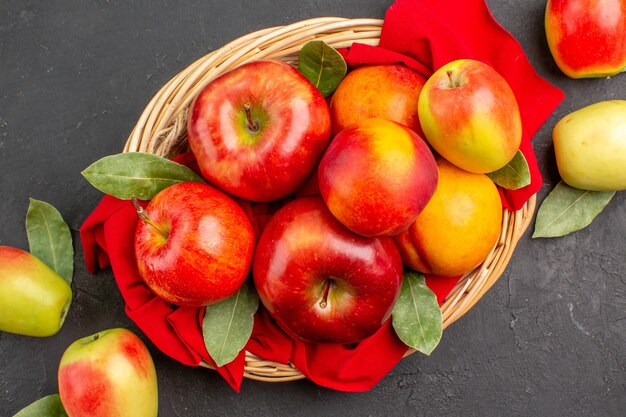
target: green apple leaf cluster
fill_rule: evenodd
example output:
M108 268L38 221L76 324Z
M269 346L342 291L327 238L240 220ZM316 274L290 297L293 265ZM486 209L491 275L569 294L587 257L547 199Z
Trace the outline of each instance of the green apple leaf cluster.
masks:
M58 394L53 394L42 398L32 403L24 408L12 417L68 417L62 404Z
M31 198L26 217L26 230L31 254L33 255L49 266L69 284L71 284L73 276L73 259L74 253L71 234L69 228L56 208L45 202Z
M527 186L531 183L531 179L529 167L524 154L518 150L512 160L503 167L496 171L486 174L493 182L505 189L514 190Z
M441 310L438 304L436 296L430 288L426 285L424 276L419 273L407 270L404 274L400 295L394 307L392 314L392 324L396 333L402 342L408 346L427 355L431 354L438 344L442 336L443 331Z
M556 237L563 236L581 229L589 225L596 216L601 213L604 207L610 202L616 191L591 191L574 188L561 181L557 185L544 200L537 214L533 238L544 237Z
M174 184L184 182L204 182L204 180L187 167L167 159L152 154L140 152L128 152L107 156L95 162L84 170L82 174L95 188L105 193L120 199L128 200L134 197L143 200L150 200L160 191Z
M345 76L347 72L347 65L341 54L323 41L310 41L303 46L300 51L298 69L326 98L331 95Z
M235 294L224 300L206 307L202 328L205 346L209 354L219 367L231 362L245 346L251 335L254 322L254 317L259 305L259 297L255 289L250 285L244 284Z

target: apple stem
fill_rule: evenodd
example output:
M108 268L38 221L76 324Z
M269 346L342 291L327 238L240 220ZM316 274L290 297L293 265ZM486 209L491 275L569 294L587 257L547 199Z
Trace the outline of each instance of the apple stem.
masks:
M151 219L150 219L145 210L138 202L137 198L133 196L131 199L132 203L136 210L138 216L141 220L149 225L157 231L161 235L166 238L169 235L168 231L163 229L159 226Z
M449 83L449 85L451 88L455 88L461 86L453 80L453 72L452 70L448 70L446 73L448 77L450 85Z
M255 133L259 131L259 127L258 125L253 119L251 115L251 105L248 101L243 105L246 116L247 122L247 127L251 132Z
M328 301L328 297L332 281L331 279L328 279L324 281L323 293L322 298L319 303L319 307L323 309L327 307Z

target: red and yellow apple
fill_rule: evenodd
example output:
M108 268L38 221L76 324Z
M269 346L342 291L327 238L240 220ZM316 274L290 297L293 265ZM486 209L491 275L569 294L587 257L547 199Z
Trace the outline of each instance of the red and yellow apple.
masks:
M23 250L7 246L0 246L0 331L30 336L42 337L54 335L61 329L72 301L72 294L70 286L63 278L33 255Z
M248 275L255 244L254 230L249 219L241 208L229 197L210 185L192 182L186 182L171 186L158 193L140 213L141 220L137 226L134 245L138 269L145 282L158 296L175 305L197 307L208 305L227 298L239 289Z
M626 100L611 100L598 102L575 111L562 118L555 126L553 132L554 147L558 170L563 180L572 187L588 190L599 191L614 191L626 189Z
M270 201L279 199L293 193L313 172L330 139L330 112L324 97L303 75L287 64L276 61L255 61L241 66L213 80L199 93L190 109L188 124L188 142L203 175L208 181L230 194L253 201Z
M437 181L437 167L433 156L427 144L414 132L408 128L395 122L380 118L373 118L361 121L341 131L333 140L322 158L318 168L318 179L320 192L329 209L338 220L355 233L370 237L395 235L408 227L426 204L434 192Z
M608 77L623 71L626 67L626 0L548 0L545 13L545 28L548 44L553 57L559 68L567 75L572 78Z
M156 373L151 355L141 340L129 330L118 328L102 331L78 340L68 346L60 361L58 371L58 384L60 399L69 417L156 417L158 410L158 394Z
M388 119L405 125L420 135L423 135L418 116L418 101L420 92L426 80L424 76L402 64L378 64L360 66L348 73L338 86L332 97L330 105L332 128L334 134L355 123L368 118L379 117Z
M521 142L522 130L520 111L514 94L507 82L496 70L483 62L467 59L462 59L448 63L437 70L428 80L422 90L419 101L419 118L427 140L436 151L450 162L465 170L476 173L487 173L495 171L506 165L515 155Z
M253 268L254 282L263 304L279 325L289 334L305 341L347 343L359 341L375 333L389 317L400 290L402 279L402 260L391 238L369 238L354 234L337 221L319 197L303 197L286 204L272 217L262 233L255 252Z
M472 270L485 260L497 241L501 230L502 204L497 188L487 175L471 173L459 168L440 157L437 162L439 169L439 180L435 193L428 204L408 229L394 238L397 244L405 264L413 269L424 273L447 276L461 275Z

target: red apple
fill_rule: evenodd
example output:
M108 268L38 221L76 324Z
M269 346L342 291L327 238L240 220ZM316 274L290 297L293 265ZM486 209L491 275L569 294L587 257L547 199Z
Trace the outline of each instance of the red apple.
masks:
M138 223L135 238L135 252L139 271L148 286L159 296L175 305L197 307L211 304L226 298L235 293L244 282L249 272L255 242L254 231L249 219L241 208L232 199L213 187L206 184L187 182L171 186L158 193L150 202L145 210L140 213L143 220Z
M291 201L279 210L272 218L262 233L255 252L253 267L254 282L264 305L275 320L287 333L306 341L348 343L359 341L375 333L389 317L400 290L402 278L402 262L398 251L391 238L369 238L354 234L337 221L319 197L306 197Z
M381 118L374 118L361 121L343 130L334 138L323 157L318 168L318 178L320 192L330 210L336 218L353 232L366 236L392 236L408 228L427 203L434 192L437 182L437 166L431 151L425 142L414 132L403 125Z
M270 201L282 198L295 191L313 172L330 138L330 115L328 106L322 94L298 71L285 63L274 61L256 61L241 66L215 79L199 93L191 107L188 125L188 140L204 177L215 185L233 195L255 201Z
M487 173L498 170L507 164L515 155L521 142L522 128L520 112L514 93L505 79L492 67L482 62L468 59L462 59L448 63L437 70L428 80L422 90L418 105L419 118L427 140L438 153L460 168L475 173Z
M617 74L626 68L626 0L549 0L546 7L545 18L545 28L548 44L553 57L559 68L567 75L572 78L605 77Z
M417 72L402 64L378 64L376 65L363 65L349 72L339 85L334 93L330 104L332 127L334 135L352 124L368 118L379 117L388 119L405 125L413 130L421 136L423 135L418 116L418 98L426 78Z
M9 332L29 336L42 337L54 335L61 329L72 301L72 291L67 282L53 270L33 255L23 250L7 246L0 246L0 331Z
M156 417L158 409L158 395L156 373L151 355L141 340L129 330L118 328L102 331L74 342L66 349L61 359L58 370L58 384L60 399L69 417Z

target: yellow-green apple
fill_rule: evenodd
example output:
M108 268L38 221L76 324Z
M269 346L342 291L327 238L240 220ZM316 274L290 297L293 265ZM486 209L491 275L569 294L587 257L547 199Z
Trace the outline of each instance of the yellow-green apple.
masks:
M553 140L558 170L563 180L572 187L588 190L601 191L626 190L626 100L611 100L598 102L575 111L562 118L555 126L553 132Z
M60 399L69 417L156 417L158 410L158 394L156 372L150 353L139 337L127 329L117 328L102 331L75 341L68 346L61 358L58 369L58 386Z
M425 208L407 230L394 237L405 264L411 268L424 273L447 276L461 275L472 270L485 260L498 240L501 231L502 205L499 193L495 185L487 175L471 173L455 166L444 159L440 157L437 162L439 169L439 180L435 193Z
M337 219L355 233L370 237L395 235L408 227L426 204L434 192L437 181L437 168L433 155L428 146L415 132L403 125L381 118L372 118L358 122L345 129L335 136L321 160L318 170L318 181L321 194L330 210Z
M348 73L338 86L332 97L330 104L332 132L336 134L350 125L367 118L382 117L405 125L416 132L421 136L423 135L418 118L418 101L420 92L426 80L424 76L402 64L378 64L360 66Z
M241 66L213 80L199 93L190 109L188 124L188 141L204 177L218 187L233 195L255 201L270 201L282 198L293 192L311 175L330 139L330 112L325 98L304 76L291 66L277 61L255 61Z
M553 57L559 68L568 76L576 79L580 78L605 77L617 74L626 68L626 0L548 0L545 13L545 28L548 44Z
M7 246L0 246L0 331L30 336L42 337L54 335L61 329L72 301L72 293L69 284L54 271L29 252L20 249Z
M137 205L141 220L137 226L134 245L138 269L146 284L159 296L175 305L196 307L208 305L229 297L241 287L248 274L254 249L255 237L252 225L242 208L229 197L210 185L192 182L184 182L169 187L160 192L150 201L145 210Z
M427 140L438 153L457 166L465 170L476 173L486 173L498 170L507 164L517 152L521 141L522 131L520 111L514 94L506 80L492 67L480 61L467 59L461 59L449 63L441 67L428 79L420 95L418 107L419 118Z
M375 333L389 317L400 290L402 278L402 260L391 238L369 238L354 234L335 219L319 197L304 197L292 201L284 206L272 217L262 233L255 252L253 267L254 282L263 304L279 325L289 334L305 341L347 343L359 341Z

